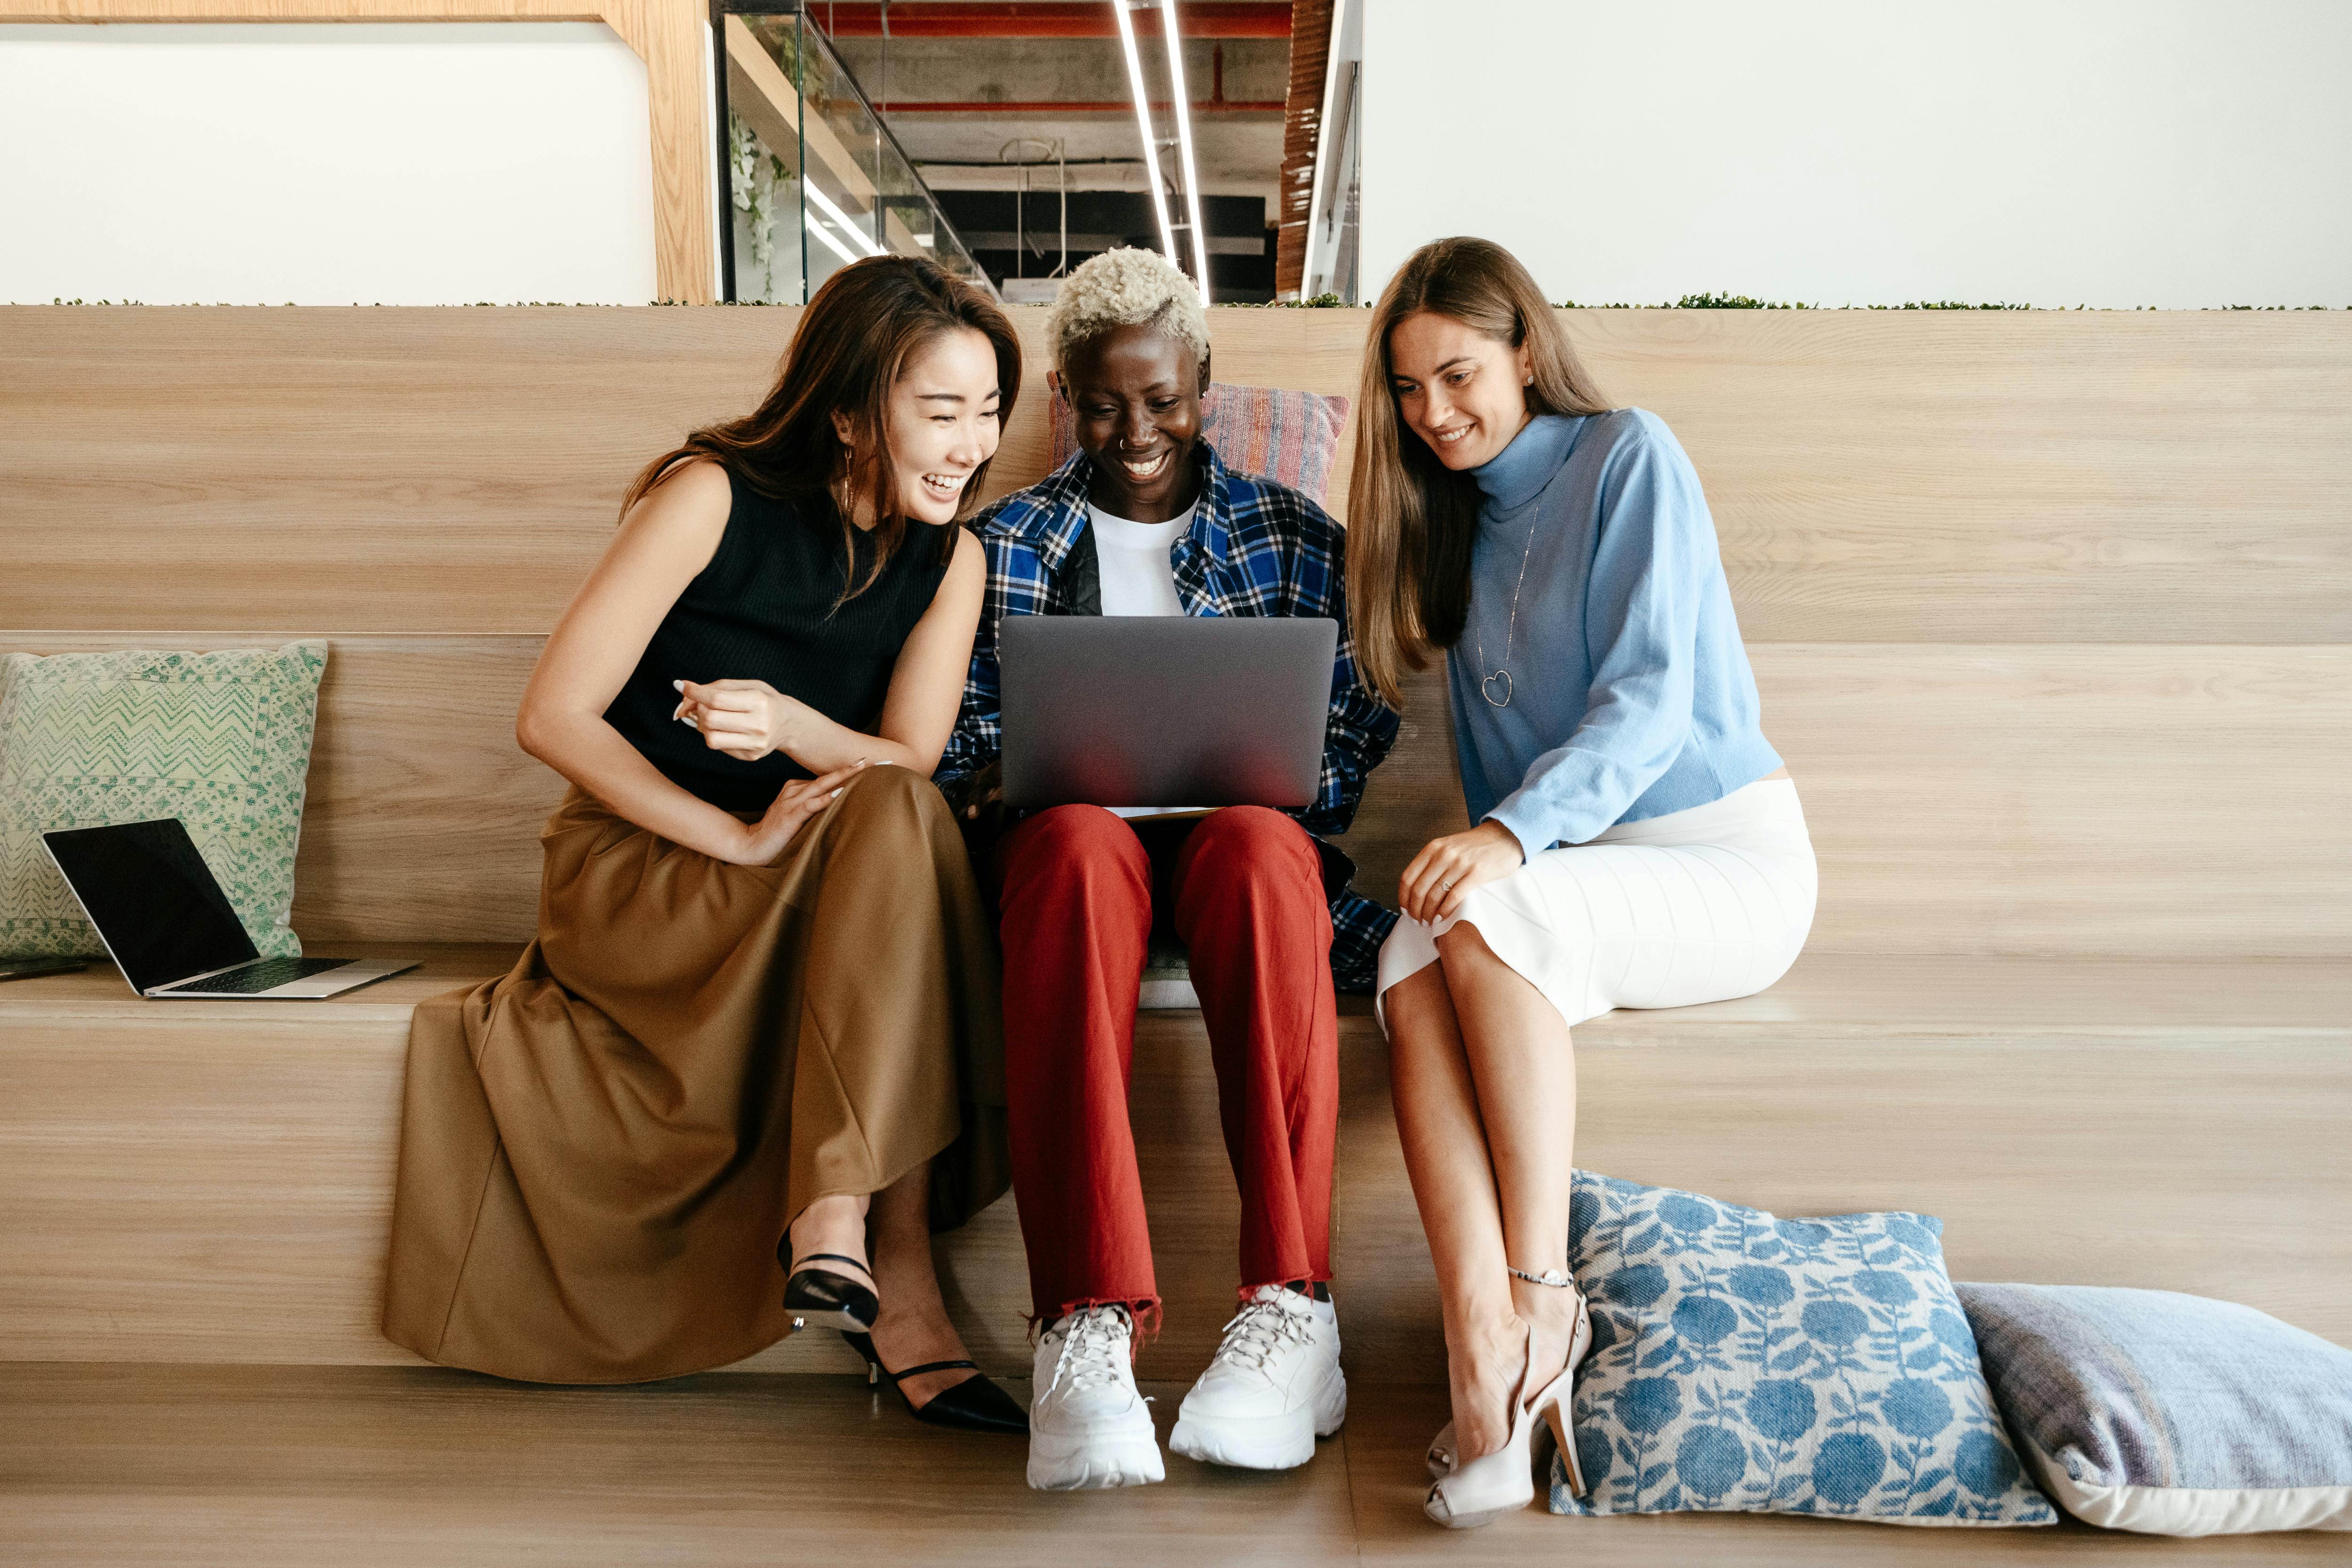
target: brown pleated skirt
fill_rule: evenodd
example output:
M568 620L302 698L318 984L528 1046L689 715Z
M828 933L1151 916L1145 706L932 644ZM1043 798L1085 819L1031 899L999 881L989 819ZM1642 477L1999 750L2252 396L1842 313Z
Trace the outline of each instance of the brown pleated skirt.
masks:
M929 1158L933 1227L951 1228L996 1199L1009 1184L996 962L992 937L952 816L928 779L882 765L856 776L770 867L730 866L635 827L576 788L545 826L540 935L505 977L421 1005L412 1025L384 1327L388 1338L436 1362L528 1381L622 1384L728 1364L773 1343L788 1331L775 1248L791 1217L819 1196L876 1193Z

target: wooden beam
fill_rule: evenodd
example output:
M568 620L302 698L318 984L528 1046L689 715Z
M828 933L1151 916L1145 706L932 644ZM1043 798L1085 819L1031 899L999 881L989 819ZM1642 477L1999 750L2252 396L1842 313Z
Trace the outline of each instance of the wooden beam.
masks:
M1332 0L1296 0L1292 7L1290 71L1276 218L1277 226L1276 283L1276 298L1298 293L1303 288L1307 233L1311 213L1312 192L1333 9Z
M692 0L0 0L0 23L169 24L567 21L604 23L636 52L647 71L650 160L654 203L656 286L663 300L709 304L716 300L712 163L713 137L707 112L703 50L705 12Z
M603 19L636 51L646 66L657 287L664 300L705 305L718 299L713 175L715 135L707 112L709 99L706 66L707 13L693 0L604 0ZM487 0L447 0L456 5L484 4Z

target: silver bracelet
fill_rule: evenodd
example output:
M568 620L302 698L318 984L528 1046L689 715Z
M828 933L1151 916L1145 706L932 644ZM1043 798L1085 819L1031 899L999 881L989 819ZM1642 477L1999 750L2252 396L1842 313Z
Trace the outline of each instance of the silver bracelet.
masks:
M1572 1275L1565 1271L1551 1271L1538 1274L1523 1270L1507 1264L1507 1270L1514 1278L1540 1285L1554 1288L1571 1288L1574 1283Z

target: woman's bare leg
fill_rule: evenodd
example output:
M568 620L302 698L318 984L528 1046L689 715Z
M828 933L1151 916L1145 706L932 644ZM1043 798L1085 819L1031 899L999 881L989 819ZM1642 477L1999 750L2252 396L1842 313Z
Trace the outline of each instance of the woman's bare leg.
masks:
M968 1352L948 1315L934 1268L928 1209L929 1162L925 1162L874 1197L871 1212L875 1269L881 1308L871 1339L885 1365L899 1368L944 1360L967 1359ZM970 1371L955 1370L905 1380L901 1386L913 1405L919 1406L942 1391L976 1374Z
M870 1202L866 1194L835 1194L814 1200L789 1224L790 1258L794 1264L820 1253L862 1261L866 1258L866 1223ZM817 1265L841 1273L845 1266L830 1262ZM845 1278L859 1279L857 1271L850 1271Z
M1499 1215L1502 1262L1536 1274L1566 1270L1572 1177L1576 1083L1570 1034L1559 1011L1536 987L1496 957L1474 925L1458 924L1436 943L1481 1125ZM1531 1387L1548 1382L1565 1361L1574 1321L1574 1292L1504 1276L1516 1319L1536 1326L1537 1344ZM1524 1327L1515 1342L1501 1348L1487 1339L1472 1344L1474 1383L1514 1385L1525 1363ZM1462 1453L1473 1457L1500 1445L1507 1426L1480 1442L1458 1425Z
M1444 971L1433 963L1388 990L1381 1004L1390 1040L1392 1096L1403 1154L1438 1279L1457 1451L1470 1457L1499 1448L1508 1433L1508 1405L1524 1357L1524 1328L1517 1314L1505 1266L1504 1227L1478 1100Z

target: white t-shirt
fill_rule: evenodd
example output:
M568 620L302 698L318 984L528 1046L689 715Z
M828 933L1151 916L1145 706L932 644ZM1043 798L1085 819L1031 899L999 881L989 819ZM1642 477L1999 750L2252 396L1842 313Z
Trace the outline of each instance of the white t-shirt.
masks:
M1165 523L1146 524L1118 517L1089 504L1090 525L1095 534L1100 584L1100 611L1103 616L1179 616L1185 614L1173 580L1171 549L1191 526L1198 504ZM1114 814L1128 818L1145 818L1185 811L1183 807L1110 807Z
M1149 524L1120 518L1090 504L1088 510L1096 543L1100 582L1100 609L1103 616L1179 616L1184 613L1173 579L1171 549L1191 526L1198 503L1165 523Z

